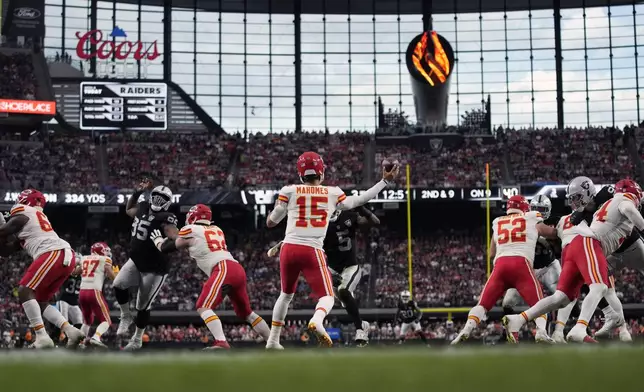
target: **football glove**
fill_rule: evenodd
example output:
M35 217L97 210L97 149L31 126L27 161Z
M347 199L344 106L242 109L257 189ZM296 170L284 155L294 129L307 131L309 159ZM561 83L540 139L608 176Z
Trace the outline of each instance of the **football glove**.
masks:
M280 241L280 242L268 250L267 255L270 257L274 257L278 254L280 250L282 245L282 241Z
M150 238L154 243L157 248L157 249L161 250L161 246L165 239L162 235L161 230L157 229L151 232Z

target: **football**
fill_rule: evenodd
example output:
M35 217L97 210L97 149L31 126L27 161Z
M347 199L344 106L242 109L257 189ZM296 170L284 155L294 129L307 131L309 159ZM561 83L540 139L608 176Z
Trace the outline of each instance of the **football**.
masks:
M394 165L398 165L400 164L398 160L391 160L386 158L382 161L382 165L385 171L389 172L390 171L393 169Z

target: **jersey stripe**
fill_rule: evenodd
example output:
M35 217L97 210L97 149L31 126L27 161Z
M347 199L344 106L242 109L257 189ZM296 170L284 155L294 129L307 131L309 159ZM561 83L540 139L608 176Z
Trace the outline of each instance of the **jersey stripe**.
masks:
M629 193L624 193L623 196L632 201L637 205L636 198L635 196Z
M178 235L183 236L188 235L192 233L192 231L189 227L188 229L183 229L177 233L180 234Z
M10 212L10 215L13 216L13 215L24 211L26 209L22 206L21 206L13 208Z
M342 202L347 199L346 193L345 195L344 193L340 195L337 200L337 204L341 203Z
M288 203L289 199L287 196L283 195L278 195L278 200L283 202Z

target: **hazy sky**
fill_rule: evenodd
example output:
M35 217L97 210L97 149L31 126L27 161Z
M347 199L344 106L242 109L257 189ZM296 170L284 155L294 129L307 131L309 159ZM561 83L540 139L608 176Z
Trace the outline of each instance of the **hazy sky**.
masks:
M294 58L293 15L248 15L245 27L242 14L222 14L220 23L218 13L197 12L195 26L193 10L174 9L172 25L172 78L229 132L245 129L262 132L294 129ZM422 17L418 15L388 15L358 15L326 15L302 15L303 128L307 129L354 130L373 130L376 123L374 100L380 95L386 108L400 108L415 118L409 78L405 65L404 53L410 40L422 31ZM518 127L555 125L557 121L553 18L551 10L533 11L531 19L526 12L499 13L476 14L446 14L434 15L434 29L449 40L459 59L452 77L448 123L456 124L465 110L481 106L481 98L492 95L492 124ZM644 56L640 56L636 68L635 37L640 53L644 53L644 4L638 4L634 19L632 6L617 7L607 8L588 8L584 19L582 10L562 10L563 81L566 124L573 126L614 124L622 125L644 120L644 107L637 112L637 72L639 80L639 94L644 96ZM112 3L99 2L98 28L109 34L115 24L127 32L129 40L157 41L163 53L162 8L143 6L141 32L138 31L136 5L117 4L114 16ZM61 50L63 33L66 52L75 56L76 32L89 29L88 0L67 0L65 27L62 31L61 0L46 0L47 53L51 55ZM162 65L160 58L148 67L148 78L162 78ZM644 98L639 98L640 106L644 106ZM244 68L244 51L247 63Z

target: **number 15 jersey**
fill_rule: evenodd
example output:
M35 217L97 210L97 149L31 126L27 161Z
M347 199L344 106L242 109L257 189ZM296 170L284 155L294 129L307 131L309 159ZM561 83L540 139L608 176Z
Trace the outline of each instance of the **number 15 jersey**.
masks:
M191 224L183 227L178 233L179 237L187 240L191 240L191 244L188 249L191 258L195 260L199 268L209 277L213 269L219 263L224 260L236 261L230 252L228 251L223 231L218 226L208 226L196 224Z
M284 243L310 246L322 250L329 222L329 218L337 208L344 210L340 204L347 198L344 192L338 187L303 185L290 185L282 188L279 193L278 200L287 203L287 209L288 217Z
M493 239L496 244L496 251L495 262L499 257L508 256L519 256L528 259L531 265L534 261L535 249L539 235L535 225L544 221L540 213L536 211L530 211L524 214L513 214L496 218L493 222Z

